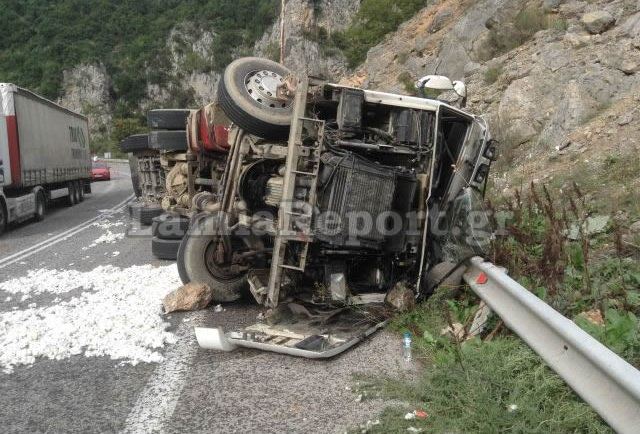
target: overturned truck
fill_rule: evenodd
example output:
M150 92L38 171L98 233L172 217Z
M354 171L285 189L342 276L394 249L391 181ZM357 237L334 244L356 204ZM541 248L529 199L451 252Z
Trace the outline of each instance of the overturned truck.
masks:
M389 295L415 299L430 294L435 279L427 277L436 264L457 262L465 255L480 251L487 236L487 218L481 213L481 198L496 148L483 119L437 100L358 89L304 77L297 80L283 65L259 58L240 58L228 66L221 81L216 102L190 115L187 130L191 157L185 163L185 189L190 195L190 228L179 247L178 268L182 282L208 283L217 302L232 302L250 293L256 302L269 308L266 319L248 327L226 333L218 329L195 329L202 346L227 349L240 345L309 357L328 357L342 351L383 325L389 314Z

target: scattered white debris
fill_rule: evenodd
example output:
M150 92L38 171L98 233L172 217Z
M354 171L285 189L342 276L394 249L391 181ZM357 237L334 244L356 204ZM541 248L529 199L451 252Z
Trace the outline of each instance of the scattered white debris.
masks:
M222 312L224 310L221 304L219 304L215 306L214 311L216 313Z
M112 256L115 257L119 256L120 254L120 252L118 251L114 251L113 253L112 251Z
M404 417L405 420L412 420L416 418L416 414L413 412L408 412L410 413L406 413Z
M35 303L30 303L28 306L28 308L33 308L37 307L37 304Z
M515 412L518 408L519 407L515 404L510 404L507 408L508 412Z
M5 298L5 302L7 302L7 303L12 301L12 297L10 296L9 296Z
M90 248L100 244L112 244L117 242L125 238L125 233L114 233L109 230L105 233L95 240L93 242L89 247Z
M362 402L363 398L363 394L359 394L356 398L355 401L358 402Z
M126 224L122 221L115 221L104 220L93 223L93 226L103 229L107 229L120 226L124 226Z
M424 430L422 428L418 428L410 426L410 427L407 428L407 431L411 433L420 433Z
M167 332L168 325L161 317L161 300L171 289L181 284L175 264L163 267L137 266L122 269L110 266L103 266L84 273L71 270L35 270L23 277L0 283L1 289L13 293L23 293L26 297L47 292L57 294L80 288L85 292L71 300L45 307L30 307L26 309L0 313L0 368L6 373L12 372L15 366L33 364L38 356L58 360L81 354L87 357L108 356L134 365L140 362L158 362L163 359L158 350L166 344L175 342L174 334Z

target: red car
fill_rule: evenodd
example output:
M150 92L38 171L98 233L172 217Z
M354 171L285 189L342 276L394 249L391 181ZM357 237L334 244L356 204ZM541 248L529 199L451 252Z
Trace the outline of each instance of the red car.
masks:
M92 165L91 177L92 181L105 180L110 180L111 175L109 166L104 163L100 162L93 162Z

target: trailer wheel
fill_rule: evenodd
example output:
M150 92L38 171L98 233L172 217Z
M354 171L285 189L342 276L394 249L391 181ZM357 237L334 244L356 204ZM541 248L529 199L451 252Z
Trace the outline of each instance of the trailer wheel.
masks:
M67 201L67 205L70 206L76 205L78 202L78 197L77 190L75 182L71 181L67 184L68 191L69 193Z
M149 149L148 136L147 134L136 134L127 137L120 142L120 148L122 152L127 153L139 151L143 151Z
M142 195L142 191L140 185L140 181L138 163L138 159L135 155L131 154L129 156L129 163L131 176L132 186L135 195L138 199Z
M190 109L155 109L149 111L147 115L147 121L150 129L171 130L184 130L186 127L187 118L190 112Z
M35 211L34 218L36 221L40 221L44 220L45 215L46 211L46 200L44 195L41 190L36 194L35 201Z
M215 235L218 231L217 226L218 216L214 214L201 217L194 222L182 241L178 251L177 264L180 277L184 285L191 282L206 283L213 291L213 300L217 302L231 302L239 299L247 286L247 272L234 272L233 267L221 260L216 254L223 236L231 238L227 235Z
M78 200L79 202L83 202L84 200L84 185L83 187L84 181L80 180L81 181L76 181L77 183Z
M292 105L291 101L284 102L276 98L276 89L291 72L281 64L265 59L253 57L247 57L235 60L227 66L219 86L218 95L219 104L227 116L241 128L249 133L268 139L282 139L287 137L291 121Z
M161 239L157 237L152 237L152 255L159 259L172 260L177 260L178 251L180 244L180 240L166 239Z
M187 140L186 131L182 130L178 131L151 131L149 134L149 144L150 148L162 151L187 151Z
M4 202L0 199L0 235L1 235L5 232L7 225L7 219L8 219L6 206L5 206Z
M189 227L189 219L185 217L168 214L163 214L152 219L152 236L160 239L169 240L179 240L183 239Z

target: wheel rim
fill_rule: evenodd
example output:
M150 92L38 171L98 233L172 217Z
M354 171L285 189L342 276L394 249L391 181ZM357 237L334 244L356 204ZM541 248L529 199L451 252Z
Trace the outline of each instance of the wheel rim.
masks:
M233 263L233 258L230 262L225 258L224 245L221 239L217 239L210 242L206 248L204 254L204 261L208 272L219 280L228 281L236 279L242 276L245 272L234 270L232 269L239 265ZM237 254L237 250L234 247L233 252Z
M291 101L284 102L277 98L277 88L284 83L284 78L276 72L264 70L250 72L245 78L244 82L246 91L253 100L264 107L276 109L283 109L287 108L291 105Z

